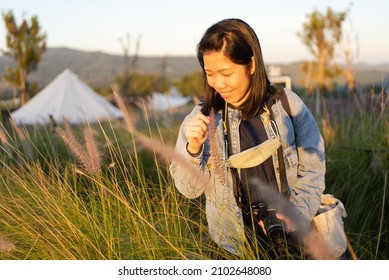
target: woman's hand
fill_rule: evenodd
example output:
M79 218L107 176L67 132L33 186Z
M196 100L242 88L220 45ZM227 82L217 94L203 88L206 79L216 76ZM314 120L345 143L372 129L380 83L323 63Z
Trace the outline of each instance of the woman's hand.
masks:
M188 122L187 127L186 134L186 138L188 142L187 149L189 153L194 154L198 154L200 151L202 145L205 141L207 137L208 131L208 126L210 121L209 118L201 113L198 113L192 120Z
M286 227L286 229L287 233L295 231L295 229L291 221L283 215L279 213L278 214L277 212L276 217L282 221L283 221L283 222Z
M283 215L279 213L277 213L276 216L279 220L283 221L283 222L285 226L286 232L289 233L295 231L295 229L291 221ZM261 227L266 236L267 236L267 233L263 220L261 220L260 219L259 224Z

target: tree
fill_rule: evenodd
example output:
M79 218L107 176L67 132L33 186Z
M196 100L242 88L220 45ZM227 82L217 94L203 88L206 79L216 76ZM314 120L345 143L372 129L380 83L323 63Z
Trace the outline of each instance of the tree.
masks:
M131 34L127 33L125 39L120 38L119 41L122 47L123 51L124 69L122 77L118 76L116 81L120 81L120 85L119 83L121 94L124 96L131 96L131 85L133 77L137 71L137 64L139 56L140 45L141 35L138 36L136 43L134 55L130 58L130 52L131 40L130 35Z
M162 58L160 74L157 77L155 85L155 90L162 93L165 93L169 91L171 85L170 84L167 73L168 65L168 56L166 55Z
M351 96L354 96L355 92L356 81L356 77L359 67L359 63L358 59L359 55L359 44L358 35L353 32L351 20L350 21L350 30L346 32L346 37L344 42L344 46L343 53L345 60L345 72L348 88ZM351 37L352 36L354 37L353 43Z
M184 96L193 96L202 97L203 93L203 82L202 71L194 70L196 71L194 71L183 76L181 80L176 84L177 87Z
M13 85L20 89L20 99L21 105L25 104L28 98L28 87L27 78L28 74L37 69L43 53L46 49L46 34L41 32L41 28L39 24L37 16L31 16L30 24L25 18L19 26L17 24L12 12L8 11L7 13L3 13L3 18L7 32L6 37L6 45L8 50L3 53L17 62L14 70L9 66L7 67L5 72L3 75L3 79Z
M317 86L321 89L325 88L326 78L329 77L333 77L339 69L338 67L333 68L331 62L334 56L335 47L339 44L342 38L342 25L348 12L335 12L330 8L328 7L325 16L316 10L310 14L307 15L307 20L303 24L303 32L297 34L301 41L306 45L313 56L315 57L317 69L316 75L311 75Z

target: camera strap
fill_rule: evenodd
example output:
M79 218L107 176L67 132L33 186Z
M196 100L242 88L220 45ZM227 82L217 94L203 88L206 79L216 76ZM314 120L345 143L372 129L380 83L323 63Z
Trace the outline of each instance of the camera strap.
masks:
M229 124L228 109L227 102L225 102L225 106L222 112L224 128L224 142L226 147L227 153L227 158L233 154L232 147L233 146L228 143L231 143L231 136L229 132ZM229 167L231 171L232 178L233 184L233 194L237 203L238 207L244 211L248 210L247 209L243 209L244 207L241 200L242 196L242 192L241 187L239 182L239 178L237 168L233 167Z

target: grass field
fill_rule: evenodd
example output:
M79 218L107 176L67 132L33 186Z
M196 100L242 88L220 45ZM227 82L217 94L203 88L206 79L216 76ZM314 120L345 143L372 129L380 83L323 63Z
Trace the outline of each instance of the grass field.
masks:
M168 152L174 145L180 123L190 107L186 107L173 114L147 115L141 111L131 112L131 119L82 127L72 127L61 124L55 131L52 127L26 128L14 126L5 121L0 129L1 144L0 149L1 172L0 187L0 259L164 259L184 259L237 258L218 251L209 239L204 210L204 198L189 200L177 192L168 171L170 157ZM387 95L374 94L357 100L345 99L326 99L320 106L325 110L315 115L326 142L327 171L326 176L327 192L336 196L345 204L348 216L345 220L345 229L355 255L360 259L389 259L388 184L389 176L389 122L387 106ZM255 258L248 251L244 258ZM307 104L314 104L307 98Z

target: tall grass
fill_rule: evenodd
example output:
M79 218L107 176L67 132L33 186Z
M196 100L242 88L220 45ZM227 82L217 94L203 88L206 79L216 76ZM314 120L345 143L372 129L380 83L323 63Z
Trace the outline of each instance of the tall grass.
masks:
M102 124L92 129L99 130L99 148L102 162L98 173L85 160L94 158L87 151L90 135L83 129L73 128L75 136L71 139L79 143L66 146L58 133L43 128L39 134L35 129L23 131L26 137L22 138L16 133L5 134L1 155L0 204L0 259L167 259L208 258L207 238L201 200L186 200L178 194L167 173L167 164L148 151L141 151L128 132L120 128L113 128L113 124ZM23 146L31 146L32 155L23 153ZM71 151L74 146L81 148L81 155ZM67 136L73 132L68 129Z
M218 250L209 239L204 209L204 197L188 200L177 192L168 171L170 159L175 157L172 150L182 118L169 120L167 125L151 123L147 116L142 119L143 113L136 118L81 127L67 127L66 123L55 130L51 127L31 128L20 128L14 125L5 125L0 128L0 170L2 175L0 181L0 259L181 259L238 258ZM335 110L326 116L326 122L319 122L327 144L327 192L332 193L343 201L348 213L345 223L346 232L358 257L368 259L385 259L389 258L388 213L388 184L385 180L388 168L389 124L387 116L381 110L367 114L359 110L342 114L340 110ZM243 255L245 259L256 258L258 254L266 259L266 252L247 252ZM324 134L326 128L332 133Z
M321 117L325 121L321 127L325 138L327 167L326 180L326 191L340 198L345 205L348 215L345 221L345 228L351 243L358 257L362 259L387 259L389 255L389 229L388 184L386 178L389 168L389 123L387 102L389 95L382 92L375 95L371 93L369 95L361 94L353 99L336 99L330 98L325 101L327 109Z

